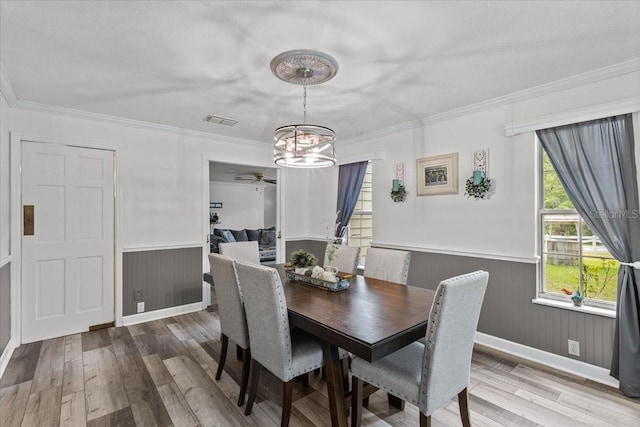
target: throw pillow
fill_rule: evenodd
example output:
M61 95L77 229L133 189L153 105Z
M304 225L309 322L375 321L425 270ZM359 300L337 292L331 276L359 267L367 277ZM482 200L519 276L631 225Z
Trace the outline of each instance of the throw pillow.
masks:
M262 230L260 229L254 230L250 229L246 229L246 233L249 241L257 241L259 242L261 238Z
M234 236L230 230L220 230L223 236L221 236L227 240L227 242L234 242L236 241Z
M274 230L263 230L261 235L260 244L264 246L275 246L276 242L276 235Z
M224 230L216 228L215 228L213 232L214 235L223 238L225 238L224 234L221 232Z
M236 242L244 241L248 241L249 240L245 229L241 229L243 230L230 230L234 237Z

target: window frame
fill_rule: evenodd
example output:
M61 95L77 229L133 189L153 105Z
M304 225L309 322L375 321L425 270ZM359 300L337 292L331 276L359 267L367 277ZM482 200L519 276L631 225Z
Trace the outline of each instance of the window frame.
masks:
M544 155L546 154L539 139L536 134L535 139L538 150L537 175L538 179L537 234L539 251L538 278L536 289L536 299L556 301L567 303L573 305L570 295L561 294L550 292L545 289L546 283L545 258L545 246L544 219L545 215L555 214L560 215L575 215L579 217L579 222L580 226L577 227L577 236L580 242L578 255L579 263L579 287L584 296L583 287L583 276L582 267L584 258L582 244L582 225L585 221L576 209L548 209L544 208L544 199L545 195L544 180ZM583 301L583 307L589 307L610 311L616 313L617 302L585 298ZM582 307L575 307L575 309L581 309Z
M372 219L373 215L373 164L372 160L368 160L368 164L367 167L370 171L371 179L371 210L360 210L354 209L353 213L347 225L346 234L346 240L347 244L351 244L351 222L357 215L361 219L366 216ZM361 254L358 260L358 268L363 268L364 264L362 261L362 250L363 246L358 245L361 249ZM359 201L362 194L362 190L364 187L364 179L363 181L363 185L360 190L358 197ZM373 235L373 220L371 230ZM366 177L366 171L365 174Z

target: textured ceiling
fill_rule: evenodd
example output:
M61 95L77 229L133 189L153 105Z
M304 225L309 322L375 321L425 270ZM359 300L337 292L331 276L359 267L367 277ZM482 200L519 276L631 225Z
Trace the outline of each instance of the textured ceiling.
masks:
M363 135L518 91L640 57L640 1L485 2L281 1L181 1L0 1L0 62L19 100L69 108L267 143L272 143L273 128L302 121L302 88L282 82L270 73L269 63L274 56L289 49L319 49L336 57L340 67L336 77L325 84L308 88L307 122L333 127L340 141L356 140ZM202 121L209 113L240 120L231 128Z

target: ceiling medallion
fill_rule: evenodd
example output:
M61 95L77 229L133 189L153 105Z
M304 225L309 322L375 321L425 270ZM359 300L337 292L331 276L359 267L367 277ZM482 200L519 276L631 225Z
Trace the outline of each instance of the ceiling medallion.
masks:
M333 166L336 162L334 143L336 136L333 130L324 126L306 124L306 86L324 83L334 77L338 69L337 61L329 55L324 53L310 50L292 50L277 55L271 62L271 70L279 79L292 84L303 85L303 124L296 124L281 126L274 131L274 162L280 166L306 168L315 168Z

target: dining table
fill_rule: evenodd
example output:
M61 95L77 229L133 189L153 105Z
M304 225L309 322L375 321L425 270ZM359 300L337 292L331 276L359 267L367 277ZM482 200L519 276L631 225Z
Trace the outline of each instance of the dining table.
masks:
M290 325L301 329L319 338L323 344L323 354L332 426L347 426L347 408L338 349L342 348L354 355L370 362L376 361L419 339L424 337L428 319L435 293L431 290L415 286L405 285L357 275L350 278L350 286L346 289L334 292L305 283L287 278L284 265L273 265L279 272L285 293Z

